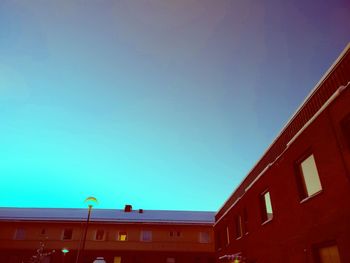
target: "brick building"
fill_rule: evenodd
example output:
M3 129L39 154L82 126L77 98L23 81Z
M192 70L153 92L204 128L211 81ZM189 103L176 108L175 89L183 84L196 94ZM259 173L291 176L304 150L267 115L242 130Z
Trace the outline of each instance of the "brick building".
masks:
M214 262L214 243L213 234L214 212L138 210L127 209L121 210L92 209L91 218L88 226L84 256L80 255L81 263L91 263L98 257L103 257L109 263L134 263L151 262L174 263L188 262L205 263ZM0 208L0 262L13 263L28 262L29 259L39 247L42 241L45 245L45 252L56 251L47 257L43 262L48 263L76 263L77 251L80 246L86 224L87 214L87 209L48 209ZM70 250L65 255L61 252L64 248Z
M240 258L245 262L318 262L327 263L350 262L350 71L350 43L292 117L260 159L216 214L215 230L216 240L216 262L230 262L236 258Z

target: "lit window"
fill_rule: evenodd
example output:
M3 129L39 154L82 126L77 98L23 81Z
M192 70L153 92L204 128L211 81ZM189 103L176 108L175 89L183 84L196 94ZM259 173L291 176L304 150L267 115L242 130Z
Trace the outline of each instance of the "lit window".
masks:
M64 229L62 239L65 240L70 240L72 239L72 235L73 231L70 227L69 229Z
M115 256L114 259L113 263L121 263L122 261L121 262L121 257L119 256Z
M118 241L126 241L127 239L127 232L123 231L120 231L118 234Z
M320 180L315 161L314 156L311 154L305 159L301 162L299 166L301 175L302 182L301 193L303 199L312 195L322 190L322 188Z
M24 240L25 238L25 229L21 228L17 228L14 235L14 239L17 240Z
M315 256L317 260L317 262L326 262L337 263L341 263L340 257L337 245L335 244L329 244L329 245L318 247L314 250L316 254Z
M262 218L262 222L265 222L271 220L273 216L273 212L271 202L270 193L268 192L266 192L261 195L261 206Z
M241 217L239 214L238 216L236 216L235 220L235 224L236 234L235 232L236 236L236 239L240 238L242 235L242 222Z
M141 231L140 240L145 242L149 242L152 241L152 231Z
M105 238L105 231L102 229L98 229L97 231L96 229L95 236L95 240L98 241L103 241Z
M209 243L210 237L208 232L200 232L199 235L199 242L202 243Z
M166 259L166 263L175 263L176 262L175 258L171 257L169 257Z

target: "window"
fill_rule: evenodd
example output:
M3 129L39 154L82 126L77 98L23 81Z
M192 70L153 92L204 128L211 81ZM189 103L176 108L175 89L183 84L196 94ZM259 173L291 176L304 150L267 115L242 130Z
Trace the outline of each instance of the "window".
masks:
M66 229L64 229L62 239L65 240L71 240L72 238L72 236L73 230L70 228Z
M199 243L209 243L210 239L209 233L207 232L200 232L199 235Z
M25 238L25 229L21 228L17 228L14 235L14 239L17 240L24 240Z
M127 232L123 231L121 231L118 233L118 237L117 240L120 241L126 241L127 239Z
M267 192L264 192L261 196L260 203L261 201L261 208L262 222L270 221L273 217L273 212L271 202L270 194L267 190Z
M299 166L299 172L300 178L298 178L299 188L300 194L302 199L304 199L313 195L321 191L322 189L321 183L320 180L315 161L313 154L311 154L301 161L298 166Z
M176 262L175 258L171 257L169 257L166 259L166 263L175 263Z
M96 229L95 236L95 240L98 241L103 241L105 238L105 231L102 229L98 229L97 231Z
M229 245L230 243L230 237L229 228L230 227L226 226L226 245Z
M341 126L344 137L349 148L350 150L350 114L348 114L341 122Z
M169 234L170 237L181 237L181 232L179 231L170 231Z
M141 231L141 233L140 240L145 242L149 242L152 241L152 231Z
M319 263L341 263L340 257L339 253L338 248L335 242L328 242L328 243L321 245L323 246L318 246L314 247L314 251L315 261Z
M114 263L121 263L121 257L119 256L115 256L113 262Z
M244 226L243 228L244 234L248 234L249 229L248 228L248 213L246 208L244 208L243 213L243 218Z
M218 230L216 234L216 243L215 241L217 248L217 250L221 250L222 248L222 240L221 236L222 236L221 232L222 234L221 230Z
M236 233L235 231L236 237L235 235L236 239L237 239L241 237L242 237L242 220L240 215L238 215L237 217L236 215L235 221L235 225Z
M40 233L41 235L45 235L46 233L46 228L42 228Z

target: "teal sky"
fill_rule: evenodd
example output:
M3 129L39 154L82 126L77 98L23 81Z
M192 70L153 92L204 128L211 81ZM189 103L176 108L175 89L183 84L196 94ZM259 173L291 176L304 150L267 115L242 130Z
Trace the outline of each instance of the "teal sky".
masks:
M137 1L77 0L44 1L2 0L0 5L0 150L1 206L32 207L84 207L83 201L89 194L99 198L99 208L121 208L128 202L137 209L217 210L256 162L303 100L350 40L350 4L348 0L302 1L252 0L141 0Z

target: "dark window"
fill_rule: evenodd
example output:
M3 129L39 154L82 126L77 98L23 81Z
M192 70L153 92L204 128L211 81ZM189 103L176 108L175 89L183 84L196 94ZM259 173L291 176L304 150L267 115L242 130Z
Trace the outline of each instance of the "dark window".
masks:
M244 233L247 234L249 230L248 227L248 213L246 208L244 208L243 213L243 226L244 224L243 229Z
M146 231L145 230L141 231L141 233L140 240L145 242L149 242L152 241L152 231Z
M235 233L236 237L235 235L236 239L237 239L241 237L242 237L242 219L240 215L237 215L235 218L235 231L236 229Z
M271 220L273 216L273 212L272 207L270 193L271 192L267 191L260 195L261 210L262 222L265 222Z
M222 247L222 243L221 230L219 230L216 234L216 240L217 250L221 249Z
M202 243L209 243L210 239L209 233L207 232L199 232L199 242Z
M343 134L349 149L350 149L350 114L348 114L341 122L341 126Z
M14 239L17 240L24 240L25 238L25 229L21 228L17 228L15 232Z
M47 229L43 228L41 230L41 235L45 235L46 234L46 230Z
M64 229L63 234L63 235L62 239L65 240L71 240L72 238L72 236L73 230L69 228L70 229Z
M100 241L104 240L105 231L102 229L98 229L97 231L96 229L95 240Z

